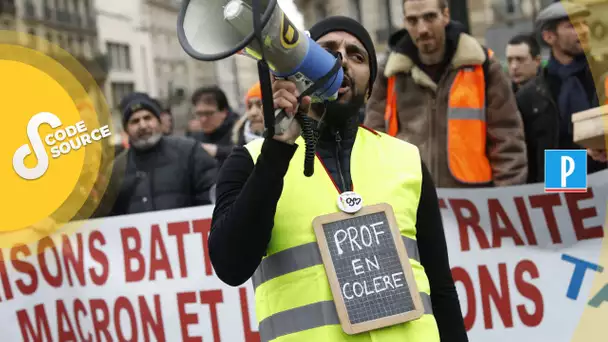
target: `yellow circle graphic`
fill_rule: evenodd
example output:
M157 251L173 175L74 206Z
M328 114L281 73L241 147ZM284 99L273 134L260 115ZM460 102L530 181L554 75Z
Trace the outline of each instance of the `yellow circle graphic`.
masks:
M2 191L2 222L0 226L0 248L30 243L49 235L69 222L87 219L98 209L109 183L114 151L111 141L111 116L102 93L94 79L78 60L60 48L37 37L10 31L0 31L0 99L0 112L4 114L3 136L0 148L0 187ZM39 49L21 45L23 41L35 41Z

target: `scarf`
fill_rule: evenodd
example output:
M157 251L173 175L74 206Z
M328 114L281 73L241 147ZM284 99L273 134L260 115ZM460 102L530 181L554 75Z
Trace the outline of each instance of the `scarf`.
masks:
M568 136L572 136L572 124L571 120L572 114L589 109L598 105L589 102L589 98L584 86L581 81L580 73L588 72L588 64L585 55L583 54L574 59L570 64L564 65L558 62L552 55L547 65L547 70L549 74L556 76L561 80L561 85L557 103L559 108L560 116L560 131Z
M251 131L250 127L250 125L251 127L249 119L245 122L245 126L243 132L244 139L246 144L252 141L263 137L261 134L259 135Z

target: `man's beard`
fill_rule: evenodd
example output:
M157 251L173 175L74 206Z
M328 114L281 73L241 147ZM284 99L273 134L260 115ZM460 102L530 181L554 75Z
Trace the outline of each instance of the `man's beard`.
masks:
M586 50L585 45L581 43L574 43L569 45L565 44L561 45L561 49L565 55L566 55L572 58L580 57L589 51L585 51L590 50L590 46L588 45Z
M346 103L341 103L337 101L334 101L312 105L314 111L323 117L323 121L326 126L335 127L342 127L351 117L359 115L359 111L364 104L365 100L365 94L354 94L352 98Z
M137 150L147 150L157 145L160 140L163 136L163 133L159 132L160 133L155 133L148 137L149 138L144 138L134 139L130 141L130 145Z

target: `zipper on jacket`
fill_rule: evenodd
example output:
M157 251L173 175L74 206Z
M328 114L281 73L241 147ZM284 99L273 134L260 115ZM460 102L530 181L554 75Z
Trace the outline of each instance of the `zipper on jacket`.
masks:
M348 189L345 189L346 185L345 182L341 165L341 154L340 152L342 147L341 146L341 139L339 131L336 131L335 135L336 141L335 155L336 161L337 169L341 183L340 186L340 191L348 191Z

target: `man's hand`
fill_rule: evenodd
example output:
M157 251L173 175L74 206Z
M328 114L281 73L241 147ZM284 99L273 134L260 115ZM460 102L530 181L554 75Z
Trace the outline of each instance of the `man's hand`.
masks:
M283 80L273 80L273 100L275 109L284 109L289 118L293 118L296 112L305 113L307 114L310 108L311 98L307 96L302 98L302 103L298 104L297 97L300 95L294 82ZM292 120L288 129L280 135L275 135L273 139L290 144L294 144L296 139L300 136L301 128L299 124L296 120Z
M607 152L604 148L604 150L591 149L587 149L588 154L596 161L601 162L608 162L608 157Z
M215 158L216 157L218 148L217 145L213 144L206 143L202 143L202 146L203 148L210 156Z

